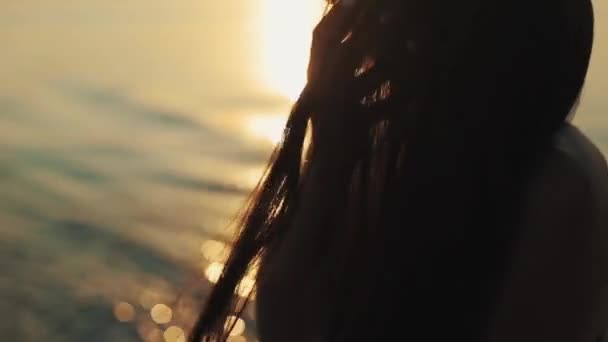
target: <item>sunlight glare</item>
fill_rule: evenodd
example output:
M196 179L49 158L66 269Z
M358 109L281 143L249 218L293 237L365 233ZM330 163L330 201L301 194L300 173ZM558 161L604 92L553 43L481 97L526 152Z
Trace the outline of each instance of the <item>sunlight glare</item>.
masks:
M261 46L263 78L271 89L292 100L296 100L306 81L306 69L309 58L309 51L312 35L312 30L321 17L325 6L325 1L319 0L302 1L264 0L264 5L261 17L262 33L262 42Z
M202 243L201 252L203 256L207 261L212 262L225 262L230 252L230 248L224 243L220 241L212 240L208 240Z
M244 172L243 178L243 182L247 185L251 187L254 187L258 185L258 183L263 179L261 178L265 176L266 168L264 167L253 167Z
M277 116L254 116L249 119L247 123L248 131L258 138L265 140L273 144L277 144L281 141L286 122L286 118L281 116L275 115Z

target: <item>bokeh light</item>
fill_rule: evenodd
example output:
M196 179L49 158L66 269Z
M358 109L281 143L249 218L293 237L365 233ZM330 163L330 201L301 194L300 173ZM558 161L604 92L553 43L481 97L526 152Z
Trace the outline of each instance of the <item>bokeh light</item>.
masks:
M164 304L157 304L151 309L150 314L154 322L158 324L165 324L170 322L172 318L173 313L171 308Z
M163 334L163 335L165 342L184 342L186 341L185 334L182 328L181 328L177 326L172 326L168 328L167 328Z
M239 336L243 334L245 330L246 326L245 322L242 319L235 316L229 316L226 322L226 326L228 327L233 323L234 323L234 327L233 328L230 332L230 336Z
M242 280L237 288L237 294L242 297L246 297L254 290L255 284L255 279L249 276L245 276Z
M124 302L119 302L114 306L114 310L113 310L115 318L119 321L122 322L129 322L133 320L135 315L135 312L134 308L131 304Z
M224 243L220 241L214 240L208 240L202 243L201 252L203 256L207 261L212 262L224 262L226 259L231 249Z
M224 264L217 262L213 262L206 267L205 274L206 278L212 283L217 283L222 273L224 268Z

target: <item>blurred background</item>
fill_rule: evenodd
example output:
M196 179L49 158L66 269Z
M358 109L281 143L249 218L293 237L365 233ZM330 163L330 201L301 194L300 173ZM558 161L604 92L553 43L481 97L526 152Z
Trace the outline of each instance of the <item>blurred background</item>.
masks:
M260 176L273 144L278 140L290 105L304 83L311 29L322 13L323 0L103 0L0 0L0 270L0 335L4 341L184 341L183 333L222 267L229 223ZM608 154L608 0L596 0L597 38L592 70L576 122ZM231 341L255 341L255 327L252 309L238 323Z

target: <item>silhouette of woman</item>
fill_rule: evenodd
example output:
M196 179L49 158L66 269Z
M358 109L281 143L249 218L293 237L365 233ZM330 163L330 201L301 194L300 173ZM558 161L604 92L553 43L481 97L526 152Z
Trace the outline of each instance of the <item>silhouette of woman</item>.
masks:
M226 318L241 313L247 301L234 296L235 288L249 270L258 266L256 292L258 335L261 342L360 341L420 341L573 342L598 341L608 321L603 314L602 290L608 283L608 252L603 249L608 227L608 173L604 157L568 119L577 105L585 81L593 42L593 10L590 0L474 0L452 1L422 0L333 0L314 32L307 86L293 107L282 139L242 218L241 227L225 269L189 337L190 341L224 341L231 330ZM311 144L305 147L305 135L312 134Z

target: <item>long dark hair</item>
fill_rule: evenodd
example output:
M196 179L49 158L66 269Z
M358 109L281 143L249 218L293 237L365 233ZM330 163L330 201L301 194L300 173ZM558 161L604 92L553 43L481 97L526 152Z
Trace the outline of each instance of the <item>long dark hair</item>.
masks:
M391 324L400 323L408 337L426 336L432 340L447 336L470 341L483 340L512 244L518 233L521 199L526 180L577 101L585 80L593 42L593 12L590 0L478 0L456 1L412 0L356 0L362 12L342 41L349 49L327 74L341 79L341 87L322 87L322 83L309 83L293 107L280 145L276 147L266 173L247 204L228 262L189 337L189 341L225 341L231 328L227 318L242 313L248 300L235 295L235 289L248 272L272 254L290 228L308 172L315 165L330 164L339 181L321 185L326 196L318 208L324 208L328 241L332 235L349 252L339 260L341 272L335 283L342 289L334 305L332 328L326 333L329 341L382 340ZM305 136L312 126L312 142L304 158ZM256 280L264 281L263 271Z

